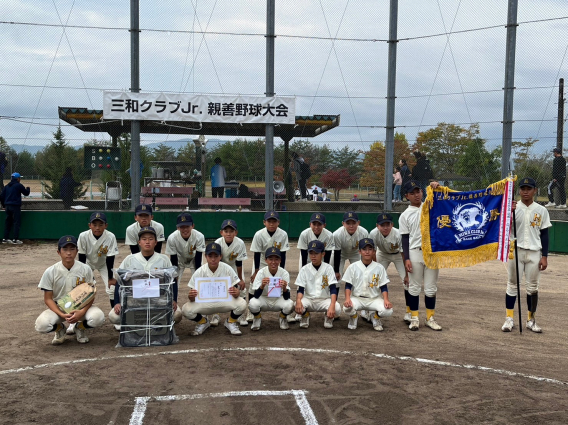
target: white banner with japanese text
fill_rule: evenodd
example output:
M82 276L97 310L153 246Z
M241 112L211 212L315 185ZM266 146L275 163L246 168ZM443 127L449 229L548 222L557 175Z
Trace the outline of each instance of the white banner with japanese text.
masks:
M108 120L112 119L127 120L179 121L230 123L294 124L295 124L295 97L260 97L238 96L197 95L177 94L120 92L104 91L103 98L103 119Z

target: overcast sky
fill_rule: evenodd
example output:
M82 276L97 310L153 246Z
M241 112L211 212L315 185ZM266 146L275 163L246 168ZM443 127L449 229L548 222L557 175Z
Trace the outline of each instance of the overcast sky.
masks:
M0 135L12 144L39 145L50 141L58 123L57 106L102 109L102 90L130 90L130 1L39 0L31 1L3 1L0 34ZM400 0L398 22L397 100L395 126L412 142L418 133L443 122L459 124L480 123L481 135L492 146L501 145L507 9L506 0ZM371 142L385 139L389 1L343 0L276 1L276 59L275 90L279 95L296 96L297 115L341 114L341 126L313 140L339 147L346 143L356 149L366 149ZM214 0L156 1L140 0L140 78L142 91L264 95L265 89L265 54L266 2L257 0L238 1ZM558 79L568 75L568 2L564 0L519 1L516 56L513 139L539 138L538 151L550 150L556 143ZM63 125L67 138L77 145L94 138L109 139L107 134L83 132ZM142 134L143 143L185 137Z

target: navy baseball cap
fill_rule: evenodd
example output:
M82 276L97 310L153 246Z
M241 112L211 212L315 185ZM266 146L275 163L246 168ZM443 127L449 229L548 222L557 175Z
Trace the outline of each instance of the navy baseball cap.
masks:
M414 180L411 180L404 185L404 192L407 193L413 192L416 188L421 189L421 188L418 182Z
M138 235L139 239L143 234L148 233L150 233L157 237L157 234L154 228L150 226L146 226L148 227L142 227L138 233Z
M357 213L353 212L347 212L345 213L344 213L342 221L344 222L350 220L360 221Z
M527 186L532 188L536 188L536 182L534 179L530 178L524 178L520 181L519 186L520 187Z
M235 230L237 230L237 225L235 221L231 219L227 219L225 220L224 220L221 226L221 230L225 229L226 227L230 227L234 229Z
M13 172L15 173L11 174L11 176L14 180L15 179L23 177L19 174L21 173Z
M147 204L140 204L136 206L135 211L135 215L145 214L152 215L153 215L152 210L152 206Z
M177 216L177 222L176 226L178 227L183 226L190 226L194 224L191 214L184 212Z
M559 148L557 147L553 149L552 152L557 153L562 153L562 150Z
M206 255L210 253L217 253L218 255L222 255L221 250L221 246L218 244L214 242L210 243L206 246L205 255L206 253Z
M266 213L264 215L264 220L267 220L272 218L278 220L279 220L279 216L278 212L274 211L266 211Z
M375 244L373 239L371 238L364 238L359 241L359 249L362 249L366 247L367 246L371 246L373 249L375 246Z
M267 249L265 253L265 258L267 258L271 256L277 256L280 258L282 257L280 249L275 247L270 247L272 248Z
M318 222L322 224L326 224L326 219L324 215L320 213L313 213L310 219L310 223L313 222Z
M314 241L309 242L308 247L308 252L313 251L317 253L320 253L324 251L325 249L325 244L322 242L318 240L314 240Z
M99 220L103 222L103 223L107 223L106 215L103 213L99 212L95 212L90 215L89 223L91 223L96 220Z
M78 246L77 243L77 238L74 236L70 235L66 235L66 236L61 237L58 242L58 249L62 248L65 246L70 244L76 247Z
M393 222L393 219L391 215L387 213L382 213L377 216L377 224L381 225L382 224L388 222Z

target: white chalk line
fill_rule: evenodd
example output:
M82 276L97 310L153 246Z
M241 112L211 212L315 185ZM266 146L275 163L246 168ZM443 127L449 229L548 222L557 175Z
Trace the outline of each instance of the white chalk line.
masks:
M568 386L568 382L561 381L556 379L488 367L469 364L464 364L405 356L400 356L377 353L346 351L327 349L303 348L275 347L244 347L240 348L217 348L195 349L178 350L103 357L90 358L41 364L19 368L0 371L0 376L36 370L43 368L59 366L65 366L84 363L101 361L151 357L164 355L195 354L213 352L243 352L266 351L299 352L329 354L360 355L376 357L396 361L406 361L438 366L481 371L505 376L522 378L536 381L564 386Z
M179 395L144 397L137 397L133 412L130 419L129 425L142 425L147 407L149 401L173 401L192 400L212 398L259 396L276 396L293 395L298 406L301 414L305 421L306 425L318 425L318 422L306 396L307 391L299 390L290 390L286 391L247 391L201 394Z

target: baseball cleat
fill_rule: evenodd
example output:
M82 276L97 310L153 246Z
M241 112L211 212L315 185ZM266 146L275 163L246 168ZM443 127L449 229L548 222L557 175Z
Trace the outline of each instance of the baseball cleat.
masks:
M288 330L289 328L288 322L286 318L284 318L280 317L279 319L280 329L283 330Z
M254 316L253 315L250 311L250 310L247 309L246 319L248 322L252 322L254 320Z
M310 317L307 313L305 316L301 316L300 327L301 328L307 329L309 326Z
M61 324L61 328L56 330L55 333L54 337L52 341L52 345L60 345L65 342L65 335L66 337L64 325L63 327Z
M410 324L411 320L411 313L405 313L404 317L403 319L405 323Z
M121 325L116 324L114 325L113 325L115 330L119 332L121 331Z
M373 328L374 330L379 331L383 331L383 325L381 320L379 317L375 317L375 315L371 316L371 317Z
M536 322L534 318L532 319L527 321L526 324L526 328L536 333L542 333L542 328L536 324Z
M238 321L240 326L248 326L247 316L246 314L243 314L239 317Z
M353 316L349 318L348 329L354 330L358 328L357 327L358 317L356 313L353 318Z
M326 316L324 318L324 328L328 329L333 328L333 318L331 319Z
M431 318L425 321L425 325L433 330L438 331L442 330L442 328L435 320L433 315Z
M256 316L253 321L251 326L251 330L256 331L260 330L261 323L262 321L261 317L256 318Z
M223 325L230 331L230 333L233 335L239 336L243 334L242 333L240 330L237 322L229 322L228 318Z
M73 324L69 324L69 326L67 328L66 333L67 335L71 335L75 334L75 328L76 324L74 322Z
M78 343L83 344L88 343L89 341L89 339L86 334L86 330L81 328L78 326L76 326L75 329L76 339Z
M504 324L503 324L502 328L501 328L503 332L511 332L514 327L514 321L512 317L507 317Z
M368 322L372 321L371 320L371 314L370 312L365 310L361 310L359 314L361 318Z
M214 327L217 327L219 325L220 319L220 315L218 314L214 314L211 319L210 321L210 325Z
M299 320L296 320L296 318L297 315L293 312L289 314L288 314L286 318L287 322L290 323L294 323Z
M203 333L206 329L210 327L210 323L208 319L206 317L206 322L201 324L197 324L194 330L191 334L191 335L196 336L203 334Z
M555 205L555 203L553 202L549 202L543 206L548 207L554 207Z
M416 315L416 317L412 317L410 321L409 328L411 331L415 331L419 330L419 319Z

